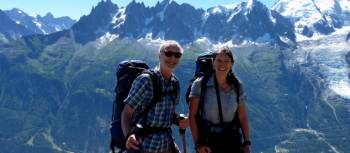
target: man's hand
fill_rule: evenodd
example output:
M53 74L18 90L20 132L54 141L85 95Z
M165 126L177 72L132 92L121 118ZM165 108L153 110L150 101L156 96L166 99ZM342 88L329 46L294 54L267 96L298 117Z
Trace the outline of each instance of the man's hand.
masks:
M136 136L135 134L131 134L127 139L126 143L126 147L129 151L130 149L135 150L139 150L139 147L138 147L140 143L140 141L138 141Z

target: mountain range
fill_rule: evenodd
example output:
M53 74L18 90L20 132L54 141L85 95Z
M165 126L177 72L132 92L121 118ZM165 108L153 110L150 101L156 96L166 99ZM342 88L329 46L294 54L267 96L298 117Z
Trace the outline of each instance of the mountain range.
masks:
M347 152L350 148L348 144L350 127L350 90L349 67L350 47L349 43L350 27L348 23L349 4L347 0L307 1L290 1L280 0L270 9L257 0L251 0L231 5L215 6L206 10L195 8L187 3L179 4L174 1L164 0L148 8L142 3L132 1L125 7L120 7L109 0L103 0L90 10L90 14L83 16L68 29L48 34L40 34L28 35L25 31L21 34L19 29L28 29L24 26L17 24L5 13L0 13L0 18L9 28L0 28L0 112L0 152L14 153L21 152L45 153L50 152L68 152L101 153L108 152L109 138L109 128L115 84L115 68L118 63L127 59L137 59L144 60L152 67L157 65L157 48L164 39L174 39L182 43L185 51L180 64L174 73L179 77L182 95L184 95L189 82L194 74L195 60L198 55L206 53L221 45L226 45L230 47L235 56L234 71L241 80L246 93L248 113L251 127L252 152L337 152ZM187 105L183 96L177 111L187 113ZM192 139L188 130L186 134L188 151L193 152ZM182 146L178 129L174 126L173 131L176 142ZM10 33L15 39L1 40Z
M32 31L37 34L48 34L60 31L67 29L69 29L76 21L68 17L62 17L56 18L49 12L44 16L43 17L39 15L33 16L31 16L27 14L21 10L17 8L15 8L10 10L4 11L12 20L19 24L24 26L28 29Z
M3 29L0 33L4 36L2 37L11 40L18 40L16 39L23 37L21 36L26 36L34 34L45 34L45 35L64 30L68 29L72 28L71 27L76 21L68 17L63 17L55 18L50 12L48 13L43 17L39 15L33 16L28 15L28 14L21 10L17 8L13 8L15 9L0 11L1 15L1 20L6 24L2 24L1 23L0 28ZM13 31L10 34L9 31Z
M174 39L184 43L189 43L204 37L216 42L224 42L231 41L235 43L242 43L246 41L273 43L288 46L296 45L296 35L311 37L315 34L318 35L327 35L344 26L348 26L350 22L350 3L346 0L335 0L317 1L311 0L301 1L288 1L278 0L271 10L257 0L250 0L242 3L212 7L207 10L197 9L187 3L179 4L171 0L166 0L159 2L153 7L147 7L142 3L132 1L125 7L119 7L109 0L98 2L97 7L93 7L89 15L83 15L77 23L68 17L54 18L50 12L44 17L38 16L34 17L29 15L18 9L13 9L8 11L4 11L12 20L24 26L33 33L38 34L46 34L72 28L76 41L83 44L96 39L108 33L108 35L120 38L134 38L136 39L148 37L152 39Z
M84 43L94 40L100 37L107 32L119 38L134 38L136 39L148 37L152 39L175 39L182 43L189 43L200 38L205 37L209 38L213 41L219 42L231 40L238 43L241 43L246 40L251 41L266 42L270 42L278 44L288 44L295 43L294 27L291 22L276 12L269 9L259 1L255 1L251 3L244 2L235 6L226 7L222 6L214 7L207 10L197 9L190 5L185 3L180 5L174 1L166 0L159 2L153 7L147 7L142 3L132 2L124 8L120 8L108 0L106 1L101 1L91 12L88 16L83 16L82 19L75 24L72 29L75 34L77 42ZM96 23L92 25L86 23Z
M5 42L9 39L14 40L22 37L23 36L32 34L34 33L30 31L23 26L17 24L7 16L4 12L0 10L0 18L1 22L0 29L0 41Z

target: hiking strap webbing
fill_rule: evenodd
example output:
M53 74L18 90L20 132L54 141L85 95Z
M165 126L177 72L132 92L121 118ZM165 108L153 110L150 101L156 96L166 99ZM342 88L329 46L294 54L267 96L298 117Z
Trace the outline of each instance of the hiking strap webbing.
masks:
M228 123L224 123L223 120L222 108L221 101L220 92L218 86L218 85L215 74L213 74L214 76L214 84L216 92L218 105L220 121L219 125L223 125ZM204 94L206 89L206 85L210 77L210 75L206 76L204 76L202 82L201 88L200 99L199 108L203 110L201 111L204 111L203 108L201 108L204 102ZM229 124L234 123L239 123L238 115L239 95L239 87L236 91L235 89L237 96L236 94L237 105L237 109L235 111L235 116ZM214 125L216 124L211 124ZM240 128L240 125L239 126Z
M204 75L201 82L201 89L200 94L199 107L198 105L199 109L198 111L199 115L203 115L202 113L204 112L203 105L204 107L205 94L207 86L207 83L210 77L210 75Z
M215 73L214 75L214 81L215 85L213 86L215 86L217 101L219 111L220 123L223 124L223 118L222 111L221 100L219 88L218 84Z
M147 122L147 115L150 110L160 101L160 96L162 96L158 93L162 93L162 85L158 75L153 70L150 70L142 72L148 74L149 74L152 81L153 89L153 96L151 101L150 104L147 105L144 111L139 114L139 116L142 116L146 124Z
M161 101L161 96L165 95L169 95L172 101L173 101L174 109L174 113L175 111L176 97L173 97L178 95L179 85L179 83L177 79L175 79L176 81L172 83L173 87L173 91L163 92L162 83L159 76L158 75L155 71L151 70L146 70L148 71L143 72L149 74L152 80L153 88L153 95L152 100L141 113L136 116L136 118L138 118L142 115L143 129L141 133L144 132L146 135L149 134L165 131L169 131L169 128L157 127L152 127L147 124L148 117L147 117L149 112L152 108L156 106L157 103Z
M159 127L150 127L147 123L147 115L150 110L151 109L161 100L161 96L164 95L170 95L171 100L172 99L174 107L173 108L175 113L175 111L176 97L175 98L172 94L174 94L176 96L180 93L178 93L179 87L179 83L177 79L174 79L177 81L173 83L173 90L169 92L163 92L162 88L162 84L157 73L151 70L152 71L146 71L146 73L147 73L151 76L153 85L153 94L152 101L150 102L142 113L139 114L143 116L143 121L145 124L142 130L140 130L138 134L140 134L141 137L145 137L151 134L157 133L160 132L167 132L172 141L173 141L172 144L174 144L174 139L172 136L172 131L170 127L169 128ZM173 152L175 148L174 147L176 146L172 146L172 148Z
M145 124L146 127L147 125L147 115L150 110L161 100L161 96L166 95L170 95L171 98L173 102L174 107L175 109L175 105L176 97L173 97L172 93L173 94L176 96L178 95L179 83L178 81L174 82L173 86L173 90L169 92L163 92L162 84L160 79L158 75L155 71L151 70L149 71L145 71L145 73L149 74L151 77L153 85L153 94L152 101L146 106L145 110L139 115L143 117L143 120Z
M213 124L209 121L199 116L203 116L204 110L205 93L207 88L207 83L211 75L204 75L202 77L201 85L200 98L198 108L199 108L197 113L198 117L202 118L206 123L208 126L211 125L216 125L214 124ZM235 116L232 120L231 122L225 123L222 122L218 124L215 124L218 126L226 124L233 124L238 122L239 124L238 114L238 107L235 112ZM207 141L206 135L209 134L206 132L201 134L200 134L198 138L198 142L201 144L203 144L207 143L208 139ZM239 89L240 91L239 87L236 88L238 88L236 91L235 89L237 96L237 104L239 104ZM237 128L240 128L240 123L238 126ZM222 109L220 115L221 116L222 116ZM221 104L221 102L219 99L218 102L219 100ZM220 105L219 108L221 108ZM214 74L213 74L212 75L216 75ZM219 95L218 93L217 95ZM221 118L223 117L219 117ZM204 126L203 128L205 128ZM219 111L220 113L220 110Z

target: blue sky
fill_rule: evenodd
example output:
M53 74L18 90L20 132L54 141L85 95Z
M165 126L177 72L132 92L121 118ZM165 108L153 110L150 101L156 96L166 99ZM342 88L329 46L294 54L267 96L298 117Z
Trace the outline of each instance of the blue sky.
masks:
M29 14L37 14L44 15L48 12L50 12L56 17L65 16L69 16L74 19L79 19L80 16L89 14L92 7L98 5L96 4L102 0L0 0L0 10L8 10L14 8L18 8L24 11ZM245 1L247 0L175 0L178 4L184 3L188 3L192 5L197 8L202 8L206 9L215 5L230 4ZM119 6L125 6L133 0L113 0L111 1ZM138 2L144 2L146 6L153 6L160 0L135 0ZM273 5L276 0L259 0L267 6L270 7Z

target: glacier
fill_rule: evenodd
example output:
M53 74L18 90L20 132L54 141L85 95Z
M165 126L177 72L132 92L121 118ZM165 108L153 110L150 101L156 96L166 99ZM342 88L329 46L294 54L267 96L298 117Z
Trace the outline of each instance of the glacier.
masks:
M349 30L350 32L350 25L337 30L333 33L327 36L322 36L307 38L299 35L297 38L298 45L298 49L293 51L294 57L289 64L289 66L301 65L308 73L313 73L312 76L318 76L323 79L325 88L327 88L336 95L340 96L346 99L350 99L350 78L349 80L350 67L346 60L346 55L350 50L350 43L346 41L346 35ZM326 89L325 92L329 92Z

